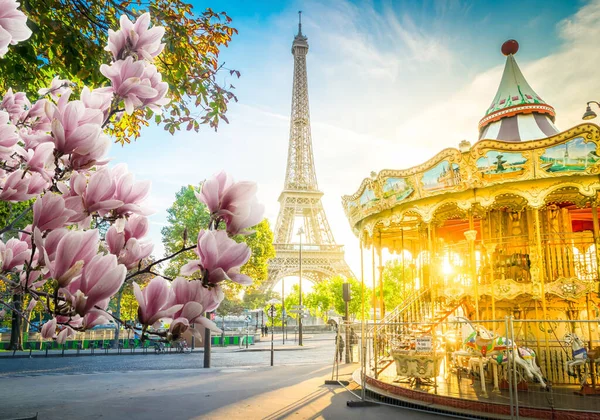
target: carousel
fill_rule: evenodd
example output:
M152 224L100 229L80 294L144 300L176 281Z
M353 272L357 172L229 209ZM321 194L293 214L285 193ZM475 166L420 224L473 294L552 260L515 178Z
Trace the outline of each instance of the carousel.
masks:
M365 327L363 379L372 390L412 401L502 415L513 415L515 403L523 416L545 418L560 410L590 418L600 411L600 404L596 362L600 361L599 284L599 226L597 205L600 188L600 126L585 123L561 132L554 124L556 111L531 88L515 61L519 43L510 39L501 48L507 60L497 93L479 124L479 138L475 145L463 140L456 148L444 149L428 161L409 169L381 171L364 180L355 194L342 197L346 215L364 250L372 253L374 283L372 300L377 315ZM394 308L383 307L383 254L394 257L402 267L401 306ZM584 117L596 116L588 110Z

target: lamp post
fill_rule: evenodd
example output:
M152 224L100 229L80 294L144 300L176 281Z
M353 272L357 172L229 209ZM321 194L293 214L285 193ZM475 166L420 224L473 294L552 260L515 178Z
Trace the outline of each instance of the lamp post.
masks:
M590 104L594 103L595 104L599 107L600 107L600 103L596 101L588 101L587 104L586 110L583 116L582 117L583 120L589 120L593 119L597 117L597 114L591 109Z
M267 302L270 306L268 310L268 314L271 318L272 325L271 328L271 351L270 366L274 366L274 328L275 304L280 303L277 299L272 299Z
M302 236L304 233L302 226L298 229L299 241L299 311L298 318L299 316L298 327L298 331L299 337L298 342L299 346L303 346L303 340L302 319L303 315L302 296Z
M282 300L282 343L284 346L285 342L285 314L286 316L285 307L284 287L284 281L283 277L281 281L282 285L282 296L281 294Z

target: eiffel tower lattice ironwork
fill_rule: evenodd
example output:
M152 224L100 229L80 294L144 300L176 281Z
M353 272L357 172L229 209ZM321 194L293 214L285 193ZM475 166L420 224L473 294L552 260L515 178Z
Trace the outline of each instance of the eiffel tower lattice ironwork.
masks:
M269 278L265 285L271 289L278 280L285 277L299 275L299 244L293 240L298 238L294 229L296 220L300 220L305 234L302 247L302 276L314 282L319 282L335 275L354 276L344 259L343 246L336 244L325 214L321 199L323 194L318 188L313 156L310 123L306 60L308 49L307 37L303 35L300 20L298 33L295 37L292 46L292 53L294 57L294 70L289 148L284 189L279 197L280 209L274 234L274 245L277 256L269 262Z

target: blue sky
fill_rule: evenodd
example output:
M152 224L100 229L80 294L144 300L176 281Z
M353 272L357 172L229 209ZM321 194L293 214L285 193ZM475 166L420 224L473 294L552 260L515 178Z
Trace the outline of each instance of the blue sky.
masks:
M389 1L385 2L315 1L229 1L195 2L196 7L227 11L239 33L221 56L227 67L242 71L238 81L224 73L221 81L234 83L240 103L230 105L229 125L223 124L216 134L205 126L200 133L181 132L173 136L156 127L145 129L136 143L111 148L113 162L126 162L139 179L152 179L153 188L149 203L153 210L151 236L156 244L160 244L160 230L176 191L185 184L196 184L223 168L239 179L255 180L259 185L259 197L266 206L266 215L274 226L279 208L277 197L283 187L289 130L293 60L290 49L297 26L297 10L303 10L303 31L309 40L308 71L313 145L319 187L325 194L323 201L337 242L346 245L348 264L358 273L358 244L344 216L340 196L353 193L371 170L411 167L423 162L445 147L457 146L461 139L476 142L477 124L495 95L505 61L499 46L512 37L521 43L516 59L534 91L557 109L557 126L563 131L579 123L585 102L600 96L600 81L597 64L600 60L600 1ZM157 255L162 255L162 247L157 246Z

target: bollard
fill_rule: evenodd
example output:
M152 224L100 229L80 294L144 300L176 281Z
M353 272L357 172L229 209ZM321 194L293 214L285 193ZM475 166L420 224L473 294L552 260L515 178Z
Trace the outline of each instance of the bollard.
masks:
M48 355L48 351L49 343L45 343L45 356L47 359Z
M29 358L33 357L32 356L32 351L33 347L30 343L29 348Z

